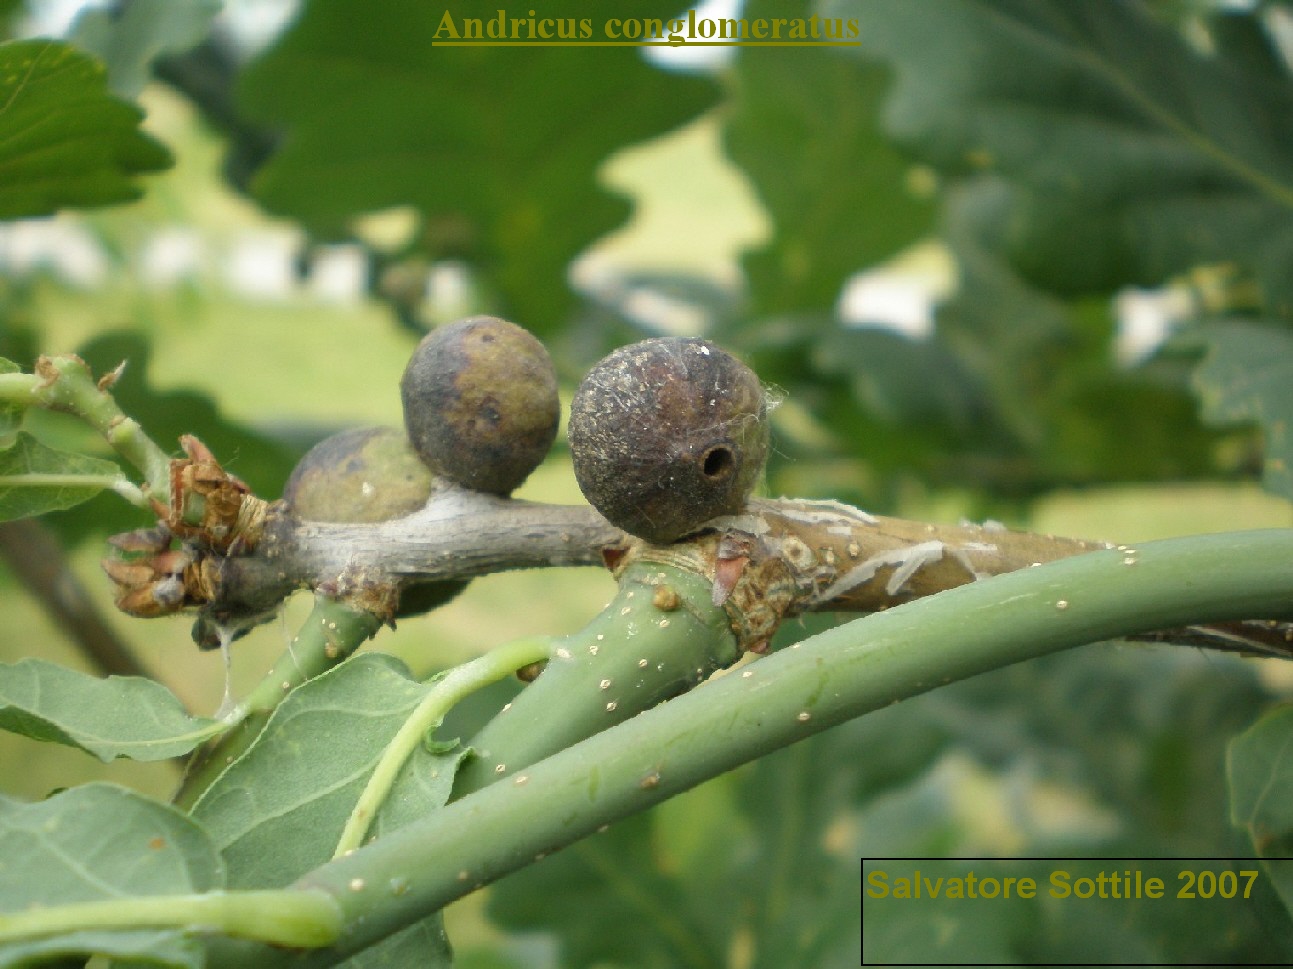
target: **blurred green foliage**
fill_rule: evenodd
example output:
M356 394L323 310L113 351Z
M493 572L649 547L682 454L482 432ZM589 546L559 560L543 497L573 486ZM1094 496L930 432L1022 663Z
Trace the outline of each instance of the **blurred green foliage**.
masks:
M954 491L966 512L1025 518L1030 502L1063 487L1257 478L1293 499L1293 88L1279 26L1293 14L1288 3L1099 3L1098 0L749 0L745 16L855 16L862 42L856 51L747 48L709 75L671 72L624 48L439 48L430 46L443 8L412 1L313 0L266 51L249 59L210 31L212 4L124 2L116 16L87 13L73 37L106 59L109 89L133 97L151 60L229 146L229 176L261 212L285 218L302 231L303 248L346 240L364 247L375 326L426 325L420 302L429 267L451 265L467 277L467 311L502 312L540 333L569 379L611 347L653 332L620 296L634 287L696 310L692 325L740 353L787 399L775 414L770 486L902 510L911 495ZM885 855L1245 856L1255 848L1226 812L1224 765L1228 741L1263 713L1288 676L1260 676L1253 663L1163 647L1097 646L936 691L865 718L716 781L520 873L490 890L489 926L472 926L461 946L462 966L848 966L860 949L858 858ZM31 41L0 45L0 215L38 215L127 199L168 161L129 103L109 98L103 75L86 53ZM701 119L719 126L726 159L747 180L771 224L769 238L742 255L739 291L687 273L646 273L616 287L571 286L571 266L592 243L623 226L632 208L598 179L615 153ZM1067 960L1289 962L1290 917L1268 886L1249 922L1220 925L1214 917L1168 927L1125 911L1069 908L957 931L958 962ZM117 398L164 442L195 432L262 494L275 495L298 454L323 428L283 426L268 414L254 429L223 416L229 401L153 384L147 326L126 336L118 318L93 314L85 352L98 371L131 359ZM955 267L928 334L920 336L850 322L839 311L841 290L856 273L939 251ZM1230 761L1234 819L1274 854L1288 841L1288 822L1272 799L1253 794L1289 782L1287 717L1271 717L1236 746ZM1128 287L1168 288L1183 295L1175 336L1136 363L1121 358L1115 297ZM42 346L42 281L0 269L0 353L26 365ZM924 908L886 925L885 956L911 955L930 941ZM127 527L102 499L62 516L62 533L78 538ZM377 210L411 213L413 227L394 243L375 243L362 225ZM7 64L55 51L76 69L4 81ZM63 108L59 126L23 128L48 153L16 154L10 126ZM461 0L454 15L489 18L497 4ZM671 16L643 1L615 8L618 16ZM603 18L604 7L570 2L561 12ZM301 342L329 339L292 316ZM241 369L240 347L207 367ZM93 132L103 153L67 150Z
M4 110L4 138L0 150L0 217L9 219L42 215L66 206L94 206L123 201L139 195L128 176L161 169L171 161L165 148L137 130L142 115L135 106L108 96L102 64L73 47L59 42L33 40L9 42L0 47L0 101Z

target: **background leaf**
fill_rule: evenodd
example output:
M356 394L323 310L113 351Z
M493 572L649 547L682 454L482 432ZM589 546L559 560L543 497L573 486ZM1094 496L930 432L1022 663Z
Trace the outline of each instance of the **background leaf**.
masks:
M240 86L240 105L253 119L283 130L281 147L253 180L253 195L271 212L292 217L322 237L339 237L354 216L399 205L412 205L423 218L416 248L436 259L460 259L481 271L516 321L539 332L552 332L572 303L565 283L569 262L595 239L626 221L629 205L596 185L596 170L612 151L678 127L715 103L711 82L654 70L631 48L432 47L445 12L415 0L394 0L376 7L361 0L309 4L276 46L245 71ZM454 5L452 17L490 20L501 13L497 4L472 0ZM616 7L616 16L662 15L654 2L635 0ZM600 31L601 9L584 8L594 19Z
M57 42L34 40L0 43L0 219L46 215L68 206L98 206L135 199L141 193L131 177L169 167L172 158L164 147L139 130L140 110L107 94L103 66L71 46Z
M34 657L11 664L0 664L0 728L39 740L80 748L106 762L121 757L142 761L163 760L190 752L222 728L216 720L190 716L175 695L155 681L139 677L93 677Z
M991 171L1006 182L996 206L978 211L979 226L1030 280L1066 294L1108 291L1127 284L1156 284L1203 263L1231 261L1259 280L1269 305L1290 308L1293 291L1285 268L1293 251L1293 146L1284 134L1293 99L1285 74L1271 70L1269 40L1265 57L1208 57L1145 4L1077 4L1054 0L946 0L916 5L894 0L840 0L826 5L830 14L858 17L864 53L892 65L896 79L883 115L888 133L928 162L954 175Z
M1236 321L1209 324L1179 338L1178 346L1205 350L1194 376L1194 384L1201 402L1203 418L1213 424L1256 423L1262 428L1265 445L1263 480L1267 489L1293 501L1293 398L1288 391L1293 384L1293 333L1286 329Z
M25 0L0 0L0 38L7 38L9 33L10 21L14 18L15 14L23 8Z
M34 906L139 896L204 892L221 888L224 872L217 853L201 829L182 813L110 784L89 784L62 792L43 802L26 804L0 797L0 911L15 912ZM56 958L94 953L166 966L199 968L204 963L201 943L181 930L136 930L122 931L87 930L0 947L0 966L25 965Z
M29 517L75 506L91 498L114 481L126 481L118 466L112 462L47 447L25 432L19 432L13 445L0 452L0 521Z
M954 473L998 494L1027 496L1053 487L1093 482L1176 480L1209 474L1216 467L1215 436L1201 429L1188 385L1189 369L1183 362L1158 357L1135 368L1113 365L1116 321L1107 301L1066 301L1025 281L1012 266L973 235L972 219L964 217L992 187L981 181L948 194L946 234L958 261L958 290L938 308L934 337L986 390L992 422L966 441L967 456Z
M1293 861L1287 860L1293 857L1293 708L1283 706L1272 710L1245 732L1234 739L1230 745L1228 763L1231 817L1235 824L1247 830L1257 853L1265 860L1265 866L1286 908L1293 913Z
M933 229L933 202L905 190L910 162L878 136L875 129L878 103L888 83L883 69L831 51L811 53L796 48L756 47L741 49L734 67L732 104L723 126L724 149L752 182L775 228L767 245L742 257L753 315L832 308L847 277L895 254ZM747 2L745 18L809 16L807 3Z
M905 428L939 423L964 436L985 418L988 405L982 385L940 341L910 338L887 329L856 328L838 330L823 336L813 347L814 361L823 373L845 376L860 404L880 421Z
M654 856L658 845L650 815L631 818L499 882L489 895L491 916L503 926L523 932L556 927L561 946L559 965L575 969L600 964L652 967L720 965L722 956L716 926L707 920L708 911L691 909L682 885L660 872ZM573 909L581 913L580 919L555 919L556 911Z
M945 896L913 903L919 906L925 923L909 918L903 906L913 906L912 900L866 898L864 905L862 948L863 964L924 964L1007 965L1017 959L1011 940L1027 932L1033 905L996 899L990 907L980 900L950 899ZM1033 867L1009 863L994 865L970 861L928 864L865 860L862 866L863 885L870 886L872 873L879 871L887 875L887 884L893 886L898 878L913 878L913 867L929 878L964 878L971 870L981 878L1009 874L1019 877L1035 877ZM936 932L929 931L930 924L939 926Z

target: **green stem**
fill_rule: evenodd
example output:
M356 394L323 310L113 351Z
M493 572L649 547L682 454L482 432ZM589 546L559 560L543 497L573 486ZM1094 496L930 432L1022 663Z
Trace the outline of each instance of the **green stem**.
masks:
M289 647L247 697L226 719L233 725L227 733L194 752L173 803L183 809L190 810L210 784L254 743L275 708L292 689L338 664L379 629L382 621L370 613L355 610L342 601L318 596L313 609Z
M34 473L29 473L5 476L5 487L37 486L44 487L52 486L114 488L124 480L123 476L115 474L108 475L58 473Z
M139 470L146 480L148 494L160 501L167 501L170 484L170 457L147 436L138 423L124 414L109 393L100 389L86 363L74 354L42 358L37 365L38 374L0 374L0 400L25 406L38 406L75 415L97 430L116 451Z
M330 895L320 891L271 890L118 898L31 909L17 913L0 915L0 945L63 933L93 929L173 928L223 933L227 936L253 940L278 946L311 947L326 946L337 939L341 926L341 911Z
M718 669L732 665L740 656L723 610L712 605L712 584L703 578L672 567L644 563L630 567L621 578L617 595L587 627L555 644L547 667L509 706L468 743L478 755L466 763L455 779L455 798L489 784L694 687Z
M54 487L110 489L129 502L141 508L151 510L151 506L145 493L122 474L107 475L41 473L5 475L4 483L7 488L20 487Z
M1293 615L1293 529L1193 537L1147 544L1135 552L1112 550L1092 553L956 588L822 633L611 728L526 769L523 775L487 787L305 876L297 886L330 892L343 908L345 927L336 945L292 963L303 966L334 965L480 886L618 820L742 764L841 722L953 681L1082 644L1169 627L1256 617ZM281 953L213 939L209 966L281 966Z
M374 817L387 798L404 765L420 743L438 726L451 708L468 695L503 678L528 665L548 659L552 644L549 637L518 639L443 674L386 747L342 832L334 857L339 857L360 846Z

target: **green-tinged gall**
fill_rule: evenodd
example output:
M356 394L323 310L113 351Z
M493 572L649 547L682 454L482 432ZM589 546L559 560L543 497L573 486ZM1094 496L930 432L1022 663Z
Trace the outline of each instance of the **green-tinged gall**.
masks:
M424 507L436 489L436 478L414 452L403 430L387 427L369 427L340 432L321 441L303 456L290 476L284 490L284 501L291 515L298 520L358 524L371 524L408 515ZM454 580L410 584L402 590L396 616L403 617L424 613L453 599L469 582Z
M748 367L712 343L697 338L658 338L623 347L606 357L587 374L574 396L569 424L569 440L577 481L586 498L608 521L634 535L661 545L693 532L713 517L741 512L762 473L768 450L765 393L757 377Z
M285 487L284 499L294 517L301 520L343 523L376 523L405 515L424 507L434 488L434 476L415 454L403 432L395 428L371 427L344 431L322 440L303 456L291 474Z
M526 330L496 317L478 316L433 329L417 346L401 379L401 390L407 434L417 454L435 474L477 491L505 495L517 488L543 460L555 439L560 413L555 368L544 346Z

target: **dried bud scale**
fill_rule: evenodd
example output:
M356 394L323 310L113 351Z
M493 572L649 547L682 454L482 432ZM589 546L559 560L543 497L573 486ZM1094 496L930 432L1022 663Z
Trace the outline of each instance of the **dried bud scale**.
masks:
M618 349L595 366L583 380L572 402L569 437L576 478L586 498L607 520L632 534L658 544L675 541L717 516L742 510L762 472L768 449L765 394L755 373L711 342L695 338L656 338Z
M476 491L505 495L517 488L545 457L555 437L560 413L555 368L543 344L521 327L494 317L479 315L434 329L418 344L402 377L401 389L406 429L414 450L434 473Z

